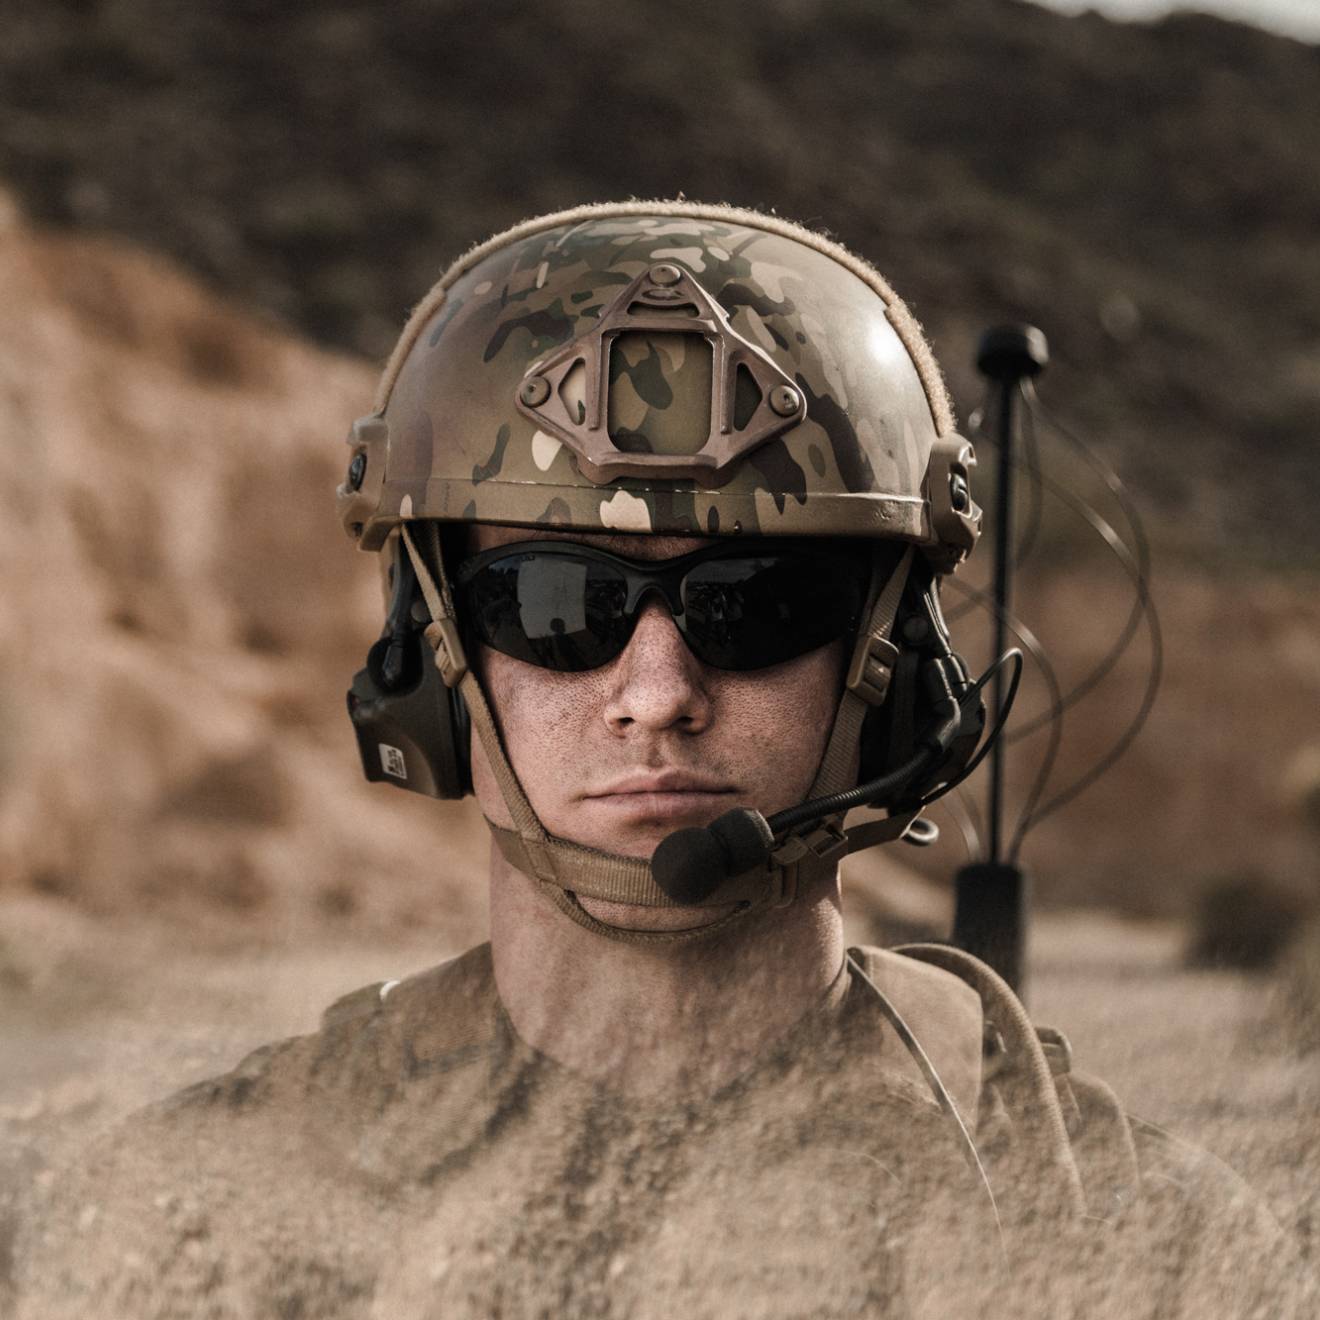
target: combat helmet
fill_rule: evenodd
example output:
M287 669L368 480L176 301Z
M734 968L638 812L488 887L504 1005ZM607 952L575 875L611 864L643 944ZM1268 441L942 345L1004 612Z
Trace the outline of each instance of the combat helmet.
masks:
M444 525L481 522L592 532L634 532L705 537L847 537L875 546L878 570L813 798L852 787L859 744L902 742L902 721L911 744L913 717L879 719L903 651L890 637L904 601L923 601L926 629L948 654L936 583L973 549L982 519L969 488L972 447L958 434L937 365L913 317L877 271L834 241L778 217L719 206L665 201L596 205L530 220L473 249L451 266L413 312L384 371L372 414L353 424L347 475L337 492L340 520L362 549L384 552L390 570L387 626L348 696L366 776L446 798L471 791L465 756L469 726L483 740L516 827L493 830L506 856L584 925L598 926L575 901L578 894L636 903L673 904L643 861L601 853L550 836L536 817L505 755L478 681L468 666L442 551ZM843 850L838 819L780 843L769 862L720 886L706 901L747 907L791 898L800 866L832 863Z

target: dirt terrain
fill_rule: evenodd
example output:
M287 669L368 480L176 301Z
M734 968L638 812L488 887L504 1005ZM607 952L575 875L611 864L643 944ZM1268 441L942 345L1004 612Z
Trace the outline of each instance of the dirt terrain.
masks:
M10 223L0 233L0 281L7 313L0 324L6 474L0 547L6 569L0 702L5 712L0 759L0 886L55 894L93 911L176 911L188 920L261 911L263 923L352 917L360 925L451 918L459 931L473 920L463 886L445 883L447 872L465 873L483 853L469 814L380 796L360 783L342 693L375 633L379 593L371 561L354 553L330 513L343 434L370 394L371 371L356 361L314 350L210 295L159 261L108 242L45 237ZM361 881L367 858L402 879L386 888Z

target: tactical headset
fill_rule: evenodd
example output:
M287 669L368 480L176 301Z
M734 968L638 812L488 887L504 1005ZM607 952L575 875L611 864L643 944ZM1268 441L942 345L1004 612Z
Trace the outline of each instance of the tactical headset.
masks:
M444 683L423 632L430 621L413 565L396 537L389 574L390 600L384 630L354 679L346 700L366 778L436 798L460 799L472 791L469 745L471 725L462 695ZM923 734L938 723L937 696L921 675L933 661L946 667L956 695L966 699L972 688L964 662L951 649L948 629L940 609L934 573L922 555L913 557L894 628L892 675L886 700L867 714L861 732L859 783L882 779L911 764ZM889 807L891 813L917 803L939 785L951 783L965 772L983 735L986 714L978 693L969 709L963 709L940 757L896 786L884 800L864 799L869 805ZM930 842L934 831L928 828L909 836L912 842Z

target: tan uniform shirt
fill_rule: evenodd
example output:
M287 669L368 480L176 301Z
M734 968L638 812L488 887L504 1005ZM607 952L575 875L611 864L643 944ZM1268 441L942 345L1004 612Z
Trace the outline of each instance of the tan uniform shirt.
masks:
M193 1087L131 1119L57 1182L26 1226L18 1258L21 1319L73 1317L445 1317L736 1317L1023 1314L1023 1297L1055 1316L1074 1290L1059 1281L1075 1261L1093 1291L1098 1277L1114 1315L1142 1314L1151 1286L1126 1286L1107 1265L1108 1229L1068 1224L1050 1204L1015 1207L1001 1239L990 1202L913 1062L857 979L842 975L828 996L746 1074L715 1094L683 1103L620 1095L539 1055L516 1036L495 994L488 946L380 994L374 987L334 1006L320 1032L260 1049L229 1074ZM970 1127L982 1107L980 999L954 976L891 954L867 951L867 969L921 1037ZM1167 1295L1181 1298L1198 1244L1165 1269Z

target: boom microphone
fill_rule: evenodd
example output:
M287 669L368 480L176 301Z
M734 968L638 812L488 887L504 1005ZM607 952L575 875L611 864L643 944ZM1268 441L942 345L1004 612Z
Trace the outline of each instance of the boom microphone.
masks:
M735 808L704 827L685 828L663 838L649 861L653 879L669 897L684 905L701 903L729 879L767 863L778 839L794 829L862 805L879 805L883 799L892 800L942 761L956 740L963 722L964 704L973 698L1006 657L1002 657L974 684L957 683L964 690L956 696L949 680L949 663L941 659L929 662L925 676L933 701L935 718L919 739L916 755L894 771L850 789L788 808L768 818L752 808Z
M705 827L684 828L663 838L653 854L650 863L653 879L668 896L683 904L698 904L731 878L766 863L776 845L776 837L797 826L814 823L840 811L890 793L926 770L936 759L929 749L923 749L898 771L839 794L815 799L767 818L752 808L734 808ZM839 803L844 796L856 801Z
M774 834L768 821L760 812L747 808L736 808L719 817L708 826L686 828L665 836L650 859L653 878L669 897L682 904L698 904L729 878L762 864L775 846Z

